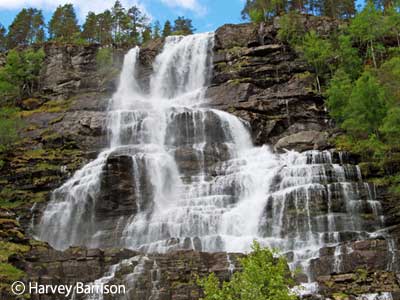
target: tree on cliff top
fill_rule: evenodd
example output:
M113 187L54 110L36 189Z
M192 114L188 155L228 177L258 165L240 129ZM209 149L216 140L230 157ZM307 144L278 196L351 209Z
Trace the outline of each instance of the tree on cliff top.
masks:
M2 24L0 22L0 51L4 51L7 47L6 36L6 30Z
M62 6L58 6L53 15L48 25L49 34L51 39L57 40L65 42L70 42L74 40L77 36L79 34L80 30L74 8L72 4L66 4Z
M172 29L171 22L168 20L167 20L164 25L164 26L163 30L162 35L164 38L171 35L172 33Z
M43 16L41 11L33 8L29 8L27 9L23 9L17 14L9 28L7 37L8 41L8 48L13 48L22 45L29 45L33 43L39 43L43 42L45 38L44 27L44 21Z
M286 259L281 256L277 256L275 252L266 248L262 248L259 243L254 242L252 248L252 252L246 257L239 260L243 270L234 273L230 281L221 284L215 274L213 273L206 278L199 280L198 283L204 290L205 296L204 300L225 300L229 299L242 300L293 300L298 298L288 289L293 282L291 278Z
M174 22L174 26L173 31L174 29L174 34L181 35L188 35L192 34L195 30L192 24L192 20L184 17L183 16L179 16Z

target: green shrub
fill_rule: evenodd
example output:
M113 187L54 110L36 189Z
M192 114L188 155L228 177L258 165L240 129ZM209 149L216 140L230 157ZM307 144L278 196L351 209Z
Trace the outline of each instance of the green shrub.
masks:
M19 140L19 130L23 127L23 123L18 114L18 110L14 108L5 107L0 109L0 152L4 152L8 150L11 145Z
M96 55L96 63L99 70L106 70L110 68L113 64L113 53L111 48L103 48L99 49Z
M286 259L281 256L277 256L277 253L266 248L262 248L258 242L253 242L252 251L247 257L240 259L240 263L243 269L233 274L230 282L223 282L221 285L214 272L206 278L198 280L198 284L204 289L205 296L204 300L224 300L228 299L241 300L293 300L297 298L289 289L290 285L293 284L288 268Z

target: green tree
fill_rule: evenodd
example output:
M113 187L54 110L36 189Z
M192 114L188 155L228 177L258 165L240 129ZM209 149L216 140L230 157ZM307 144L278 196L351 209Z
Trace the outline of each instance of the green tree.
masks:
M155 39L160 38L161 36L161 26L159 21L156 21L153 26L153 36L151 36Z
M292 11L303 12L305 11L306 7L308 1L304 0L291 0L289 5L289 9Z
M303 22L302 21L302 17L297 10L294 10L279 18L279 28L277 37L282 41L286 42L294 48L300 45L304 37L306 30Z
M27 9L23 9L18 13L9 27L7 39L8 39L8 47L12 48L16 47L20 45L29 45L33 43L40 43L44 41L44 23L43 16L41 11L33 8L29 8Z
M349 30L352 37L363 45L367 46L371 55L373 62L374 67L377 68L376 48L379 40L383 34L384 29L383 18L381 13L376 9L374 4L372 0L369 0L364 8L352 21Z
M326 62L331 58L332 52L332 48L329 41L323 39L319 37L315 31L310 31L312 32L307 33L304 39L301 49L303 53L304 57L307 61L313 68L316 75L316 80L318 91L321 92L321 78L328 69L330 64Z
M79 27L74 8L72 4L66 4L62 6L58 6L53 15L48 25L49 34L51 39L53 39L65 42L70 42L74 40L80 32L80 27Z
M179 16L174 22L174 29L173 27L174 34L181 35L188 35L193 34L193 33L195 30L192 24L192 20L184 17L183 16Z
M392 6L387 9L385 23L386 21L386 27L389 32L392 36L396 38L398 46L399 48L400 46L400 14L397 9L396 9Z
M99 27L98 21L98 17L95 13L91 12L89 12L84 23L82 32L81 36L86 40L91 43L99 41L98 37Z
M10 50L8 53L5 66L0 69L0 93L6 101L17 100L31 96L38 87L38 80L40 71L45 54L42 49L35 51L32 48L24 51Z
M18 132L23 127L23 123L18 114L18 110L14 108L8 107L2 107L0 110L0 153L10 150L11 145L19 140L19 136Z
M346 106L345 113L346 118L343 123L342 126L345 130L355 136L363 137L367 137L372 134L379 136L379 129L382 124L383 119L386 117L388 106L387 108L388 99L384 88L379 83L376 77L369 71L365 71L357 81L353 89L349 99L348 105Z
M362 70L362 60L359 55L359 50L353 47L353 43L351 37L347 35L339 35L338 43L338 47L337 51L339 62L339 67L343 69L350 77L352 80L356 80L359 76Z
M112 23L113 23L112 19L112 15L110 10L107 10L102 13L97 15L98 24L97 33L97 38L99 43L103 45L109 45L113 43L112 30Z
M400 106L396 106L391 108L388 112L386 117L384 118L382 126L380 127L380 131L388 142L393 145L400 145Z
M147 16L142 13L140 9L136 6L132 6L128 11L130 34L130 42L134 44L135 45L139 45L140 43L140 32L145 28L148 26L148 20Z
M280 14L286 11L287 1L283 0L246 0L245 5L241 13L243 19L249 19L253 21L253 22L257 22L266 21L272 17Z
M399 87L400 77L400 57L397 56L385 62L381 67L378 72L378 77L381 84L385 89L393 103L390 103L390 105L396 105L400 106L400 91Z
M356 10L355 5L355 1L353 0L323 0L325 1L320 1L317 5L320 10L320 14L326 16L334 18L342 18L346 19L350 18L355 15Z
M290 292L289 287L293 282L290 278L286 259L281 256L277 257L275 252L266 248L262 248L257 242L254 242L251 253L247 257L240 259L240 263L243 269L242 271L234 273L230 282L225 282L221 284L214 273L204 279L198 281L199 285L203 287L205 295L204 300L225 300L229 299L236 300L293 300L298 298Z
M127 41L128 37L129 19L126 11L119 0L117 0L111 10L112 14L113 39L115 44L120 46L121 45Z
M109 71L113 64L113 53L112 48L108 47L103 48L99 49L96 55L96 61L97 67L100 71L105 73Z
M150 26L147 26L142 33L142 43L144 44L151 40L152 38L152 31Z
M164 25L163 31L162 35L164 38L171 35L172 33L172 27L171 22L167 20Z
M7 49L7 45L6 30L4 26L0 23L0 51L3 51Z
M352 81L350 77L343 69L339 69L331 80L328 88L326 93L327 99L326 103L330 114L336 121L340 124L344 122L346 118L346 110L352 90Z

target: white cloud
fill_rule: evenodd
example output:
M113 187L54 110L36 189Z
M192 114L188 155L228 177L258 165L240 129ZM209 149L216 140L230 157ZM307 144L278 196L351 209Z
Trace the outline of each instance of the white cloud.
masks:
M198 14L203 14L206 12L206 8L199 3L198 0L161 0L163 3L171 7L183 8L184 9L193 11Z
M23 8L32 7L41 9L46 10L53 10L59 5L70 3L74 5L75 9L77 10L77 14L80 20L83 21L88 12L91 11L98 13L111 8L115 2L115 0L0 0L0 9L19 9ZM140 0L120 0L124 7L128 8L129 7L136 5L145 13L151 18L145 7Z

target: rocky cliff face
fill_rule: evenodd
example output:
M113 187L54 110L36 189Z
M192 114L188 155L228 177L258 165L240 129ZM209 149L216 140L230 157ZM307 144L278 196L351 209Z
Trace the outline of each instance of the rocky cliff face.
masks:
M277 150L288 149L295 149L301 151L315 149L323 150L331 146L328 141L332 131L327 113L324 106L324 100L314 91L310 66L300 59L294 51L276 39L278 25L260 26L253 24L245 24L236 26L225 25L216 31L214 62L214 73L207 95L215 108L226 110L249 122L255 143L259 145L264 144L273 144ZM321 32L333 30L337 24L332 22L328 27L310 23L308 26L316 28ZM314 19L305 22L313 23Z
M33 241L31 227L39 218L51 192L86 162L94 158L107 143L105 128L107 102L115 87L122 54L115 51L115 65L105 73L96 67L97 46L84 47L49 44L45 48L46 56L41 81L41 90L37 98L24 100L22 115L27 125L22 134L24 139L7 159L6 164L0 171L1 198L7 199L7 208L0 210L0 235L2 242L24 245L25 249L7 257L8 261L25 272L24 279L50 283L72 284L78 281L91 282L101 277L114 265L127 260L119 267L115 282L124 282L140 263L143 268L135 294L130 295L132 299L147 299L156 293L160 299L199 299L201 292L195 283L195 278L215 271L221 279L229 279L233 266L238 267L237 256L224 253L211 254L189 251L172 252L165 255L145 255L132 251L111 249L114 244L110 239L108 250L72 248L64 252L54 250L46 244ZM257 26L253 24L225 25L216 31L213 63L214 69L207 95L213 107L227 111L247 121L256 145L271 144L276 150L291 149L302 151L313 149L324 150L332 147L329 141L337 132L327 114L323 98L314 91L310 67L291 49L277 40L277 23L266 26ZM319 258L313 261L312 268L325 299L354 299L354 295L369 293L400 291L399 274L386 271L389 265L398 266L393 247L380 238L342 246L340 270L330 269L335 255L333 248L322 248ZM128 218L124 212L136 209L134 192L128 182L132 181L131 160L118 156L109 158L101 182L102 200L96 210L96 217L106 231L123 217ZM141 88L147 89L153 61L162 46L162 40L157 40L146 46L140 53ZM191 152L183 147L175 155L179 157L181 171L187 175L196 171ZM321 18L305 18L306 26L316 28L321 34L334 30L338 24ZM14 299L4 288L1 299ZM397 218L387 219L388 225L398 225ZM5 283L11 283L10 277L0 275L0 280ZM383 211L388 212L394 208L388 202ZM215 154L211 148L208 156L215 158ZM41 299L55 299L50 295ZM393 299L400 299L396 292ZM146 194L145 183L142 194ZM358 162L356 157L352 163Z

